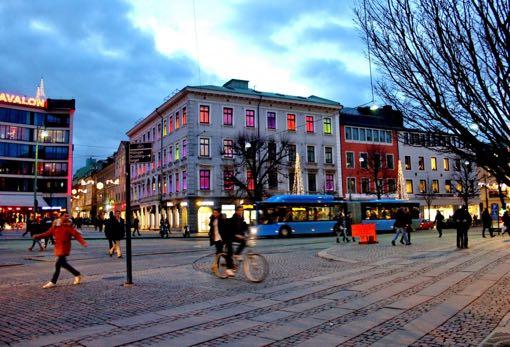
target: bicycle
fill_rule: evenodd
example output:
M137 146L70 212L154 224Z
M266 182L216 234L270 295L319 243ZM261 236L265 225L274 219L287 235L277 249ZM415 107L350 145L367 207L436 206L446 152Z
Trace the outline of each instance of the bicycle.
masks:
M259 283L265 280L269 272L269 265L266 259L263 255L248 250L238 258L233 255L234 268L237 269L242 265L243 273L248 280L255 283ZM227 267L227 254L224 246L224 251L216 256L216 260L217 270L215 271L215 275L220 278L224 279L228 277L226 273ZM250 248L254 246L254 240L249 239L245 245Z

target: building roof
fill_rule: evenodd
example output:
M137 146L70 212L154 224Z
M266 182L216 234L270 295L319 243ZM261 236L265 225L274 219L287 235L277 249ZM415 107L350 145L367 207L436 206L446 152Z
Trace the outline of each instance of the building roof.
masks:
M381 128L399 130L403 129L403 117L401 112L392 108L391 106L388 105L380 107L375 110L371 110L370 107L359 107L355 108L349 107L344 107L340 112L340 121L342 125L349 125Z

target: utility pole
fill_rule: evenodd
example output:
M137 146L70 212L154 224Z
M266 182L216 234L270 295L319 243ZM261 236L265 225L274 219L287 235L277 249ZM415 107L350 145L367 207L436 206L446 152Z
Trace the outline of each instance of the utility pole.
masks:
M38 161L39 157L38 153L39 149L39 136L40 134L44 141L44 138L48 135L46 131L44 129L39 135L40 126L37 126L35 130L35 135L34 133L36 140L35 153L34 174L34 183L33 187L34 199L34 207L33 205L34 213L34 219L35 221L37 211L38 209L37 190L38 172Z
M131 177L130 170L130 145L129 141L126 141L125 146L125 178L126 212L126 266L127 276L126 285L132 285L132 265L131 232L131 188L130 181Z

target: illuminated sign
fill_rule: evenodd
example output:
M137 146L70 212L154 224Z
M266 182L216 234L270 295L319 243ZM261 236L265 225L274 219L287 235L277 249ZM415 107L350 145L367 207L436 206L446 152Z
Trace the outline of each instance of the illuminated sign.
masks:
M197 201L196 205L199 206L214 206L214 201Z
M47 100L38 98L32 97L21 96L13 94L5 93L1 92L3 93L0 93L0 102L33 107L46 108L46 101Z

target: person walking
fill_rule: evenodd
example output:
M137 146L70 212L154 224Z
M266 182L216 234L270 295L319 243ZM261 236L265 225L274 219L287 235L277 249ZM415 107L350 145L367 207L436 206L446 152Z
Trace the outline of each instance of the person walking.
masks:
M109 216L109 217L106 221L105 219L104 227L104 231L105 237L108 241L108 253L111 257L110 250L112 249L113 245L113 243L111 233L111 224L110 222L113 218L114 220L114 215L113 211L110 211Z
M396 215L395 216L395 220L394 227L396 230L395 234L391 242L393 246L396 246L395 242L401 234L402 234L406 244L410 243L409 242L407 238L407 234L406 230L408 219L408 217L404 209L405 208L400 207L397 211Z
M216 251L213 264L211 269L213 273L216 273L218 269L218 255L223 252L223 248L225 236L226 226L226 220L220 212L220 208L215 208L212 215L210 216L210 220L209 224L210 228L209 232L210 246L215 246Z
M350 237L352 238L352 242L355 242L355 238L352 235L352 226L353 222L351 212L349 211L347 211L344 221L345 229L346 236L349 238Z
M485 208L481 215L482 227L482 237L485 238L485 232L487 229L489 233L491 238L494 237L492 229L491 230L492 224L492 218L488 210L488 208Z
M456 224L457 234L457 248L462 249L468 249L468 230L472 223L472 219L467 209L467 205L463 205L462 207L456 210L453 217Z
M333 229L336 235L336 243L340 243L340 238L341 236L344 243L349 241L346 236L344 223L345 223L344 217L343 216L341 212L337 217L337 221L334 226Z
M44 249L42 245L40 240L34 237L42 233L41 226L39 222L34 221L29 223L31 224L27 224L27 230L32 238L32 245L27 249L31 252L37 243L39 247L39 251L44 251Z
M435 220L436 228L438 232L440 238L442 237L442 233L444 224L444 217L441 212L441 211L438 210L436 213Z
M120 240L124 239L125 233L125 225L124 221L120 216L120 211L115 211L113 218L110 218L108 222L110 225L110 233L113 244L109 251L109 255L112 256L114 251L116 252L118 258L122 258L122 254L120 244Z
M501 234L503 236L505 232L509 234L510 237L510 214L508 210L506 210L503 215L502 218L503 225L504 229Z
M135 236L135 233L138 233L138 236L141 236L139 228L139 224L140 224L139 220L137 216L136 215L133 221L133 231L132 236Z
M55 222L49 230L44 233L34 236L34 239L39 239L50 236L53 236L55 243L54 253L56 257L55 270L53 275L51 281L43 286L44 289L55 287L62 267L72 273L74 277L74 285L80 284L82 280L82 274L74 268L67 262L66 257L70 255L72 238L74 238L85 247L89 247L87 243L79 232L74 228L68 214L66 214Z

